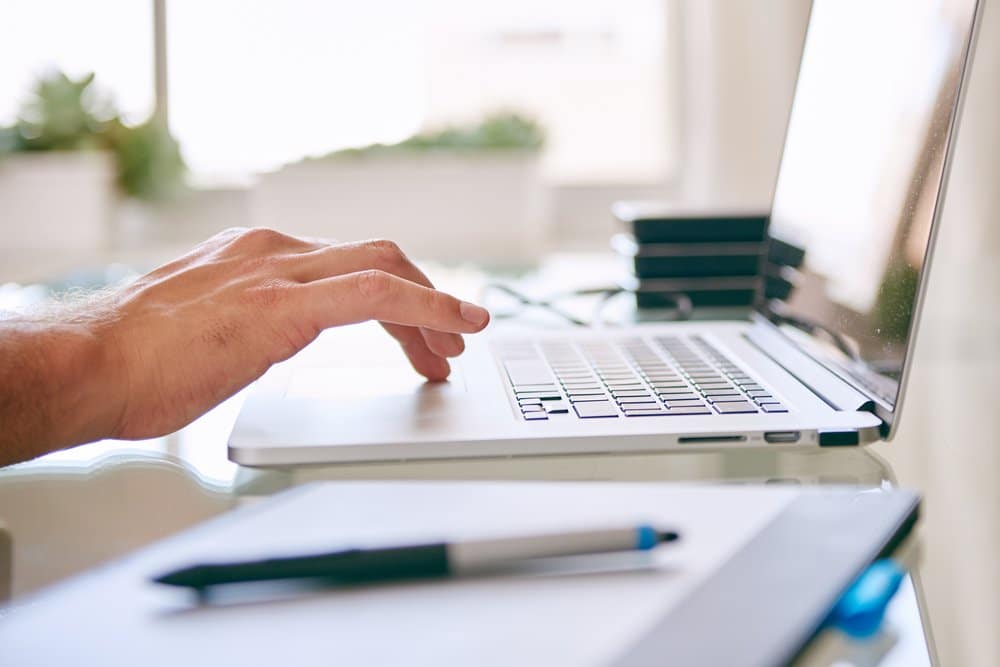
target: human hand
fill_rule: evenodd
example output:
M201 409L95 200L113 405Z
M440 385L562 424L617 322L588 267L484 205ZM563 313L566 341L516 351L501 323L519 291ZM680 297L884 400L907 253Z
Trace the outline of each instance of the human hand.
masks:
M184 256L149 273L106 299L93 323L107 360L106 388L102 397L110 413L102 418L108 432L100 436L131 439L158 436L180 428L262 375L270 366L295 354L326 328L376 319L401 345L416 371L433 381L445 379L451 370L446 358L459 355L465 349L461 334L481 331L489 321L488 311L433 289L429 279L389 240L340 244L295 238L267 229L235 229L218 234Z

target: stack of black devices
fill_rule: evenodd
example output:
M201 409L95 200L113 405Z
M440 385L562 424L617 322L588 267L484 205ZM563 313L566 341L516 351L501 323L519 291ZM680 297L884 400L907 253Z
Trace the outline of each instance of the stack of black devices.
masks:
M788 300L799 278L796 269L802 264L804 253L801 248L768 235L768 215L763 213L720 213L684 211L650 203L618 202L612 208L613 215L626 231L612 238L612 247L630 263L631 275L624 283L627 288L635 292L638 308L677 308L679 298L688 302L694 309L718 308L750 309L762 296L767 300Z

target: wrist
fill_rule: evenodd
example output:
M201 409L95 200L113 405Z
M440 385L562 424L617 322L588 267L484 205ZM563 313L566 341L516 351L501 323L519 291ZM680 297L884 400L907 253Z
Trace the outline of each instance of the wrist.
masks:
M17 460L29 458L55 450L107 437L114 432L116 419L114 389L109 387L113 366L100 334L100 327L90 322L48 322L31 319L15 320L0 322L0 381L4 386L0 391L0 411L7 431L1 439L0 459Z
M123 396L111 329L98 321L56 326L47 342L50 355L52 377L60 383L59 397L53 399L52 404L58 406L61 415L65 415L64 428L55 427L54 432L60 436L60 448L116 436L123 409Z

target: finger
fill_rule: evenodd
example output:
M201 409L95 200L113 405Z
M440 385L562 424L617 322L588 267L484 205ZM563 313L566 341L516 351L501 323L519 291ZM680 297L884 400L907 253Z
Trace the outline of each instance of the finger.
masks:
M454 333L474 333L483 329L489 322L489 313L483 308L460 300L450 295L412 282L390 273L378 270L368 270L316 281L298 286L292 296L285 303L285 307L296 309L291 315L303 315L310 318L314 327L319 329L371 320L413 326Z
M292 258L292 277L305 282L372 269L386 271L426 287L433 288L431 281L402 251L394 242L382 240L376 240L330 246ZM440 356L451 357L460 355L464 350L464 341L457 335L423 329L421 333L431 350Z
M399 343L414 369L431 381L443 381L450 375L450 366L445 358L431 351L418 328L394 324L383 323L384 329Z

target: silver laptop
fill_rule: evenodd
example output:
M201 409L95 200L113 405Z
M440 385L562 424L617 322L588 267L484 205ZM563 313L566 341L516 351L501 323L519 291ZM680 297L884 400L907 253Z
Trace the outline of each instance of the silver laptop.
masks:
M231 460L252 466L731 448L853 446L891 437L898 420L918 318L979 11L977 0L814 0L771 215L771 233L806 249L799 284L777 319L764 302L750 320L639 324L623 327L506 333L499 327L470 339L449 383L422 385L412 371L373 359L366 361L340 330L326 333L294 359L271 369L251 390L229 440Z

